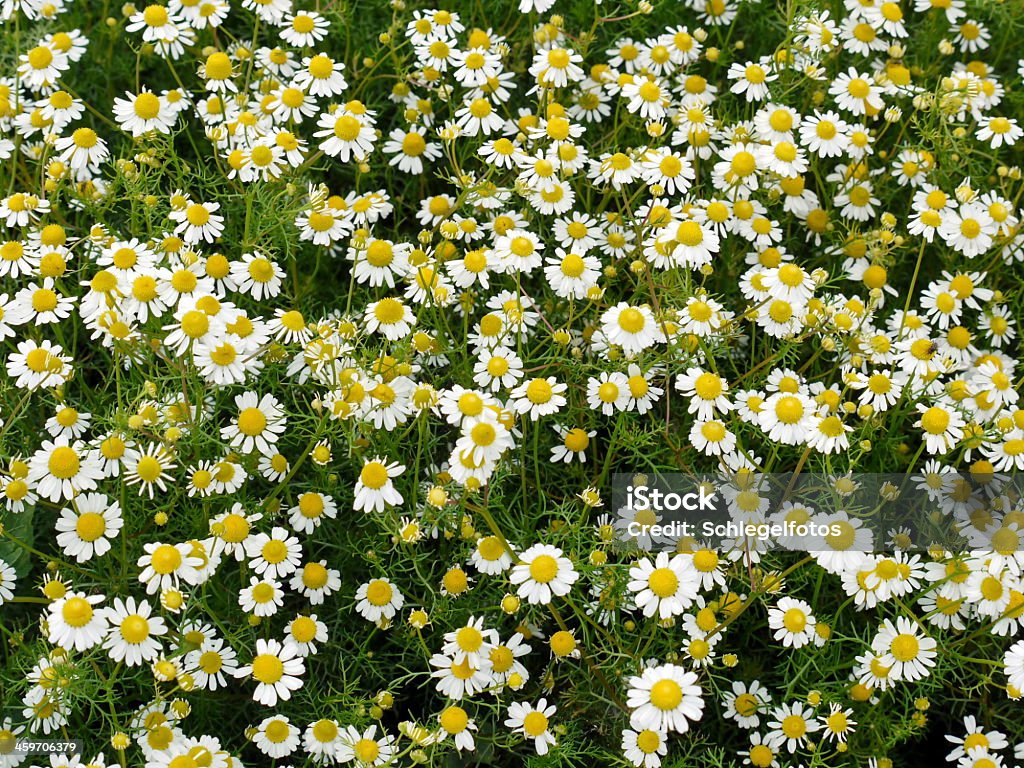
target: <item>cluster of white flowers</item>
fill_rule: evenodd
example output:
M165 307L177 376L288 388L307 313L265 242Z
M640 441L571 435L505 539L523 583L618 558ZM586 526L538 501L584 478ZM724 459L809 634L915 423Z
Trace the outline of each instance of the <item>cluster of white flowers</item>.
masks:
M1024 76L984 60L994 33L959 0L846 0L831 12L793 2L775 52L746 60L746 44L720 50L744 2L679 3L679 21L640 40L612 36L603 52L559 18L521 17L531 40L457 10L393 8L395 23L380 39L395 67L390 94L373 103L376 60L355 68L334 51L335 10L298 8L292 0L179 0L124 8L123 43L173 73L174 88L136 84L101 104L74 75L98 51L81 29L56 30L84 0L0 0L0 17L19 45L0 78L0 395L11 392L0 426L1 543L0 604L24 610L33 577L43 591L39 644L14 716L0 720L0 737L64 733L82 718L76 681L95 672L106 686L148 669L150 701L114 715L113 750L146 768L225 768L272 759L368 765L429 761L428 748L471 751L501 728L542 755L559 747L579 697L561 698L566 666L606 697L626 762L656 768L714 704L746 734L738 757L759 768L829 749L840 755L871 705L934 674L947 638L993 638L1010 698L1024 692L1024 584L1024 513L998 473L1024 470L1024 409L1019 407L1012 272L1024 259L1020 169L1002 161L1024 135L1010 100ZM752 475L812 466L857 468L878 434L902 435L916 490L963 523L964 550L912 553L909 533L895 532L886 554L855 515L790 506L772 516L749 491L749 522L826 522L842 532L816 541L810 558L776 570L763 551L677 540L671 553L623 555L609 543L637 512L543 527L527 508L549 478L586 478L586 489L552 488L586 511L597 506L627 432L641 454L657 439L684 465ZM849 676L806 698L708 671L735 668L747 640L732 622L761 603L761 639L786 658L843 642ZM335 612L366 620L345 626L414 648L388 675L409 674L372 700L375 720L324 703L336 693L316 658L341 654ZM264 708L244 733L186 735L191 696L238 690ZM949 759L962 768L1000 768L1008 738L967 718ZM440 704L394 726L384 716L401 688L429 681ZM930 70L911 64L914 32L931 24L948 30ZM459 545L438 587L423 576L415 547ZM162 175L186 141L205 174ZM651 638L625 652L610 633L627 623ZM523 489L510 517L494 512L503 483ZM367 549L331 538L367 525L378 541ZM325 309L310 299L329 270L337 300ZM833 638L833 626L858 619L872 636ZM23 542L16 532L52 513L53 527ZM973 179L935 146L970 152ZM810 599L829 585L844 601L822 611ZM553 0L521 0L521 14L547 13ZM594 30L618 21L596 2ZM435 606L443 606L444 632L428 634ZM671 627L673 651L647 655ZM18 765L23 755L0 754L0 768ZM974 489L958 472L990 481Z

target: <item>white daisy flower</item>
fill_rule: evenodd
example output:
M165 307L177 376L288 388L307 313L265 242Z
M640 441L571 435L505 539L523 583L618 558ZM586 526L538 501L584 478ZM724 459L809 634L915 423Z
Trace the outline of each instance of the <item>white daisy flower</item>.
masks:
M521 554L510 575L511 583L518 585L517 594L532 604L549 604L554 597L566 596L580 575L574 568L571 560L563 555L562 549L549 545L537 544L530 547Z
M221 437L229 442L230 446L244 453L251 453L257 451L262 454L269 454L274 450L276 443L286 426L287 419L277 398L269 394L265 394L261 397L250 391L235 396L235 403L238 413L232 423L221 429Z
M638 608L642 609L644 615L650 617L657 614L660 619L665 619L681 614L691 606L698 596L700 580L694 569L692 560L678 554L670 558L667 552L659 552L653 562L648 558L643 558L630 568L628 589L637 594L635 601Z
M510 704L504 725L532 740L537 754L546 755L550 747L556 744L555 736L550 732L550 719L558 709L553 705L548 705L546 699L541 698L536 705L520 702L514 702Z
M269 579L276 579L285 577L296 571L301 561L302 548L298 538L290 535L287 529L275 525L270 534L260 533L247 537L244 544L246 554L249 559L249 566L252 571Z
M801 648L812 641L815 634L816 620L808 603L787 596L780 599L775 606L768 610L768 623L770 629L775 630L774 635L775 639L781 641L784 647Z
M890 668L890 674L897 680L914 681L927 677L935 664L937 641L924 633L920 626L904 616L898 616L895 623L886 618L871 644L872 651L880 655L880 663Z
M50 604L47 621L48 629L48 642L70 651L83 652L101 643L108 627L106 612L95 607L105 599L103 595L88 595L83 592L72 591Z
M602 329L609 343L621 347L626 357L632 357L644 350L665 341L665 334L660 324L655 320L652 310L646 305L632 306L626 302L621 302L603 313L601 317Z
M356 609L359 614L369 621L376 623L392 619L405 603L404 595L386 578L378 578L363 584L358 588L355 596L357 601Z
M262 720L254 730L253 743L263 754L272 759L278 759L288 757L299 747L301 731L289 722L289 717L282 715L275 715Z
M629 677L626 706L631 710L630 722L631 728L671 732L684 733L689 730L691 722L699 721L703 716L704 703L697 675L677 665L665 664L646 668L640 676Z
M75 558L80 563L102 556L111 549L111 540L118 536L124 524L120 506L116 500L112 501L104 494L94 493L83 493L74 498L72 505L63 509L56 523L57 543L67 556Z
M134 597L129 597L122 601L121 597L114 597L112 605L104 609L109 627L103 646L114 661L122 661L130 667L153 661L161 654L161 645L159 637L169 630L161 617L152 615L152 608L146 600L140 600L137 605Z
M234 675L239 679L252 678L257 684L252 698L257 702L269 707L275 706L280 701L288 701L293 693L304 685L301 677L305 672L305 664L293 645L283 644L276 640L257 639L254 657L250 665L239 666Z
M374 512L382 512L387 505L396 506L403 502L403 497L394 487L392 479L405 472L405 466L395 462L386 463L382 458L376 456L372 459L365 461L355 486L353 507L355 511Z
M313 47L327 36L330 24L328 20L320 14L313 11L301 11L284 16L280 23L281 29L280 35L282 39L290 45L301 48L306 47Z

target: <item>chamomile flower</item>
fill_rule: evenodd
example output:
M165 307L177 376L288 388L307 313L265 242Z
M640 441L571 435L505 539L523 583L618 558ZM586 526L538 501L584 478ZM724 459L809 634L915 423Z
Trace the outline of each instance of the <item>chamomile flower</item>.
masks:
M327 567L326 560L316 562L308 562L292 575L289 586L308 599L311 605L319 605L324 603L325 598L338 591L341 586L340 571Z
M334 519L337 515L337 504L331 496L318 492L308 491L299 495L294 506L288 510L289 518L289 523L296 532L310 534L315 530L327 519Z
M483 536L478 542L469 560L482 574L493 575L506 571L512 564L512 555L501 540L497 536Z
M246 392L235 397L235 404L238 410L236 420L221 429L221 437L233 447L247 454L256 451L262 454L270 454L285 427L286 418L277 399L268 393L260 397L255 392Z
M651 309L647 305L633 306L626 302L621 302L606 311L601 316L602 328L609 342L620 347L629 358L644 350L665 341L665 336Z
M318 118L317 127L322 129L313 133L314 137L324 140L318 145L327 155L338 158L343 162L348 162L352 159L363 160L372 152L376 137L373 120L367 112L353 111L347 108L341 108L334 112L326 111Z
M628 407L629 399L628 380L626 376L619 372L610 373L606 371L596 378L590 377L587 384L587 402L592 409L600 411L605 415L611 415L618 411L625 411Z
M519 557L519 561L513 568L510 575L511 582L517 586L517 594L532 604L549 604L554 597L566 596L579 576L570 559L565 557L561 549L550 545L536 544L525 550Z
M487 136L501 129L504 124L503 118L499 115L490 101L483 97L478 97L458 109L455 114L458 128L469 136L476 136L480 134Z
M411 308L396 298L386 298L379 301L368 304L365 311L365 320L367 331L371 333L379 332L386 338L393 341L407 337L418 321Z
M161 653L161 643L159 637L167 633L168 629L162 617L152 615L152 608L146 600L140 600L137 604L133 596L123 600L116 596L111 606L104 609L109 627L103 646L114 661L122 661L128 666L137 666L154 660Z
M356 761L359 765L372 766L388 764L392 762L396 749L391 738L384 732L380 737L376 736L377 725L373 725L361 732L351 725L346 727L343 733L339 738L335 751L336 758L339 762L346 763Z
M829 88L829 94L834 97L839 108L855 116L861 116L880 111L884 105L878 88L870 75L858 73L855 68L851 67L844 73L840 73L833 81Z
M126 454L124 462L124 481L126 485L138 485L139 496L146 494L152 499L157 489L162 492L166 491L166 482L172 478L171 471L177 467L173 454L166 448L156 443L143 450L134 449Z
M144 544L144 554L138 558L137 565L141 570L138 577L139 581L146 585L147 594L154 594L159 591L178 587L180 583L196 584L200 578L198 568L202 566L202 560L195 554L190 544L182 543L177 545L155 542Z
M301 11L296 13L288 14L282 19L280 37L288 44L297 47L311 47L315 45L327 36L330 24L328 20L320 14L312 11Z
M767 709L771 702L771 695L761 684L757 679L748 685L742 681L737 680L732 683L731 689L723 694L724 716L735 720L738 726L745 729L757 728L760 724L760 717Z
M199 648L189 651L185 658L185 668L193 677L198 688L202 690L216 690L227 687L227 677L234 678L237 667L237 653L221 638L213 637L203 641Z
M538 84L544 88L564 88L571 82L578 82L583 76L584 72L579 65L583 62L582 55L570 49L559 47L553 47L546 50L538 50L535 55L529 71L536 79Z
M916 407L920 416L915 426L920 428L924 433L926 449L931 454L944 454L952 450L956 443L963 437L965 421L958 411L951 407L942 404L928 405L918 403Z
M1024 640L1016 642L1008 648L1004 656L1005 673L1008 679L1009 684L1019 690L1024 690Z
M55 86L62 74L69 69L71 62L65 54L48 45L36 45L27 52L20 55L18 61L17 73L24 86L31 90L44 93Z
M556 744L555 736L550 732L550 720L558 709L553 705L548 706L546 698L541 698L536 705L519 702L514 702L509 705L505 726L520 733L528 739L532 739L537 754L546 755L550 747Z
M69 137L58 138L54 146L59 154L59 160L67 165L81 176L92 176L98 171L99 165L109 157L109 150L105 141L91 128L82 127L74 130Z
M771 629L775 630L774 637L786 647L800 648L812 641L815 633L816 620L812 612L811 606L804 601L784 596L768 613L768 622Z
M263 720L254 729L253 743L263 754L272 759L278 759L288 757L299 747L301 739L301 731L290 723L289 717L282 715L274 715Z
M125 99L119 98L114 99L113 111L115 119L122 129L136 137L142 136L150 132L169 134L177 121L178 113L161 97L147 90L144 90L137 94L127 93Z
M277 296L280 292L285 274L280 265L266 255L259 252L250 252L242 255L241 259L230 264L230 275L235 284L238 291L252 296L256 301Z
M691 722L700 721L705 705L696 674L672 663L649 667L641 675L629 677L626 705L631 710L630 722L631 728L682 733L688 732Z
M295 85L313 96L329 97L341 94L348 88L348 84L343 75L345 65L323 53L316 53L315 55L304 57L298 70L293 79Z
M317 653L317 643L325 643L328 639L328 630L326 624L317 618L317 614L300 614L288 624L285 642L294 644L299 651L300 656L305 657Z
M82 652L100 644L108 628L107 614L104 609L96 607L105 599L103 595L88 595L83 592L72 591L50 604L48 619L48 642L69 651L73 650Z
M727 77L735 81L729 90L733 93L743 95L747 102L756 102L766 100L770 93L770 83L777 79L778 74L770 69L766 64L757 62L748 62L744 64L734 62L728 70Z
M174 232L180 235L188 243L214 242L224 231L224 217L214 212L220 209L220 204L215 202L188 202L182 209L171 209L170 218L177 223Z
M0 606L14 598L13 589L17 581L15 569L5 561L0 558Z
M695 220L686 220L673 227L667 227L668 232L658 237L658 242L667 245L672 260L671 266L684 266L691 269L697 269L712 262L713 256L718 253L720 246L720 238L714 230ZM662 264L658 266L666 267L670 264Z
M564 395L568 389L567 384L559 382L553 377L536 378L521 382L510 394L516 411L521 414L529 414L532 421L557 412L568 403Z
M914 681L928 676L935 663L937 640L923 633L919 626L904 616L899 616L894 624L889 618L885 620L871 644L872 651L880 655L880 663L889 668L892 676L897 680Z
M275 706L279 701L286 701L290 699L293 692L300 689L303 685L302 675L306 672L305 664L294 645L281 643L276 640L257 639L254 656L251 663L237 668L234 675L240 679L250 678L257 683L252 697L256 702L269 707Z
M821 725L814 717L813 710L799 702L790 702L773 709L771 715L772 719L768 724L770 730L766 737L765 742L773 749L785 749L791 754L806 744L808 737L817 732L821 729Z
M704 421L711 419L718 413L727 413L734 408L728 397L728 382L716 373L693 367L678 376L674 387L689 399L688 412L694 414L697 419Z
M789 445L798 445L806 439L808 430L812 427L815 409L813 402L809 397L801 393L777 392L766 400L758 416L758 425L768 435L769 439Z
M725 425L722 421L716 419L704 420L697 419L694 423L689 434L691 444L699 451L707 455L718 456L732 453L737 443L736 437Z
M71 500L80 492L94 490L102 476L102 470L94 452L86 448L85 444L79 441L70 441L65 438L60 438L55 441L43 441L42 445L33 455L29 463L27 480L33 485L37 494L55 503L62 499Z
M112 547L111 540L118 536L124 523L120 506L116 500L112 501L106 495L97 493L84 493L75 497L71 505L63 509L56 524L57 536L57 543L69 557L73 557L80 563L105 555Z
M506 347L500 346L490 350L481 350L479 357L474 366L474 382L479 386L495 391L513 388L523 377L523 362L514 351Z
M249 559L249 566L252 571L269 579L275 579L287 576L297 570L301 557L301 546L297 538L289 535L287 529L275 526L270 534L260 533L247 537L245 541L245 552Z
M391 155L389 164L397 167L401 172L418 175L423 173L425 166L424 161L432 162L441 157L441 145L428 141L425 132L413 128L407 131L397 128L390 132L388 141L384 143L382 149L385 154Z
M405 466L395 462L387 463L378 456L364 462L355 486L353 507L355 511L374 512L382 512L388 504L394 506L403 503L403 498L391 481L405 471Z
M372 622L378 622L382 620L390 620L403 607L405 600L401 592L386 578L378 578L370 581L360 586L356 593L357 604L356 609L363 617Z
M478 730L475 721L468 714L464 708L458 705L449 705L438 715L438 723L445 736L452 736L457 751L474 751L476 747L472 732Z
M553 290L558 296L580 300L587 298L597 283L600 272L601 262L594 256L582 256L577 253L568 253L561 248L556 248L556 256L547 258L544 273Z
M693 567L692 560L680 555L669 557L668 553L660 552L653 562L648 558L641 559L630 568L628 588L637 594L635 601L637 606L648 617L657 614L660 619L665 619L681 614L691 605L698 595L700 580Z

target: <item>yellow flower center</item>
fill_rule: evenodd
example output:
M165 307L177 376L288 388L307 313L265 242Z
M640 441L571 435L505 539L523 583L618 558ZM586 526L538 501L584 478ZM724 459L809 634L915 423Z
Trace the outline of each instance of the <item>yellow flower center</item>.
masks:
M677 576L670 568L662 567L654 570L648 578L648 585L652 592L660 598L664 598L674 595L678 589L679 581Z
M683 692L679 684L673 680L669 679L657 681L652 687L650 694L650 699L653 706L663 711L670 711L675 709L682 702Z
M468 725L469 720L468 715L464 709L458 706L450 706L444 710L440 716L439 721L442 728L450 734L458 734L465 730Z
M228 55L222 52L215 52L207 58L205 65L206 80L226 80L232 75L232 63Z
M944 433L950 424L950 416L948 412L938 406L933 406L928 409L922 414L921 421L922 428L928 433L934 435L940 435Z
M554 580L558 573L558 564L556 559L550 555L542 554L534 558L529 567L530 577L536 582L544 584L548 583Z
M533 711L526 715L524 719L523 726L525 733L531 737L537 737L545 733L548 727L548 718L542 713L538 711Z
M106 531L106 524L105 520L101 514L90 512L80 514L76 522L76 532L81 539L86 542L91 542L95 541L104 535Z
M171 573L177 569L182 563L182 557L180 551L174 546L167 544L162 544L155 549L151 556L151 565L155 572L160 575L166 575Z
M807 726L805 719L801 715L791 714L784 718L781 724L781 729L785 736L790 739L800 739L806 734Z
M400 300L392 298L385 298L377 303L374 309L374 314L379 322L386 325L398 323L404 318L404 306Z
M919 652L919 641L914 635L905 633L897 635L892 641L891 646L891 653L899 662L908 662L916 658Z
M78 473L80 466L80 460L78 454L73 448L66 446L58 446L52 452L48 461L48 467L49 471L54 477L63 480L73 477Z
M265 684L273 684L278 682L284 675L284 664L277 656L270 654L260 654L253 660L252 667L252 676L258 681Z
M870 85L862 78L854 78L849 83L847 87L848 93L856 99L866 99L870 93Z
M368 488L376 490L382 488L388 483L389 479L388 473L385 465L377 461L371 461L364 466L360 473L360 479L363 485Z
M759 705L758 699L752 693L742 693L735 698L734 705L735 712L742 717L750 717L756 713Z
M382 580L375 580L369 583L367 590L366 599L373 605L379 607L389 604L391 602L393 590L389 583Z
M27 55L28 61L31 67L37 70L41 70L46 68L53 62L53 53L47 46L37 46L30 51Z
M807 617L805 613L798 608L790 608L784 613L783 620L784 627L790 632L795 634L800 633L805 629L807 622Z
M160 108L159 98L150 92L145 92L138 95L134 101L133 108L136 116L144 120L150 120L158 116Z
M78 596L67 599L62 609L62 617L65 623L74 628L80 628L86 626L93 619L93 609L89 602L84 598Z
M120 633L123 639L129 644L136 645L141 643L149 637L149 624L147 620L140 615L136 614L127 616L122 622L120 626Z

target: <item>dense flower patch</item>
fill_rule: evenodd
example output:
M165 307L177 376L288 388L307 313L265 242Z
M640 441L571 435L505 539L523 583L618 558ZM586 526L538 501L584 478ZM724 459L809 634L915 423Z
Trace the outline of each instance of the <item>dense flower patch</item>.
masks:
M0 0L0 632L0 747L29 738L82 739L83 755L45 758L50 766L437 765L896 766L938 744L956 768L1002 768L1024 758L1021 697L1024 686L1024 509L1009 480L1024 467L1024 421L1016 359L1024 238L1020 225L1024 11L1017 0L586 2L582 0L451 2L439 9L408 0L173 0L138 6L79 0ZM837 527L791 551L739 538L726 543L643 535L626 547L631 523L653 523L650 513L610 503L613 475L726 473L732 502L751 523L820 521ZM907 484L883 486L880 505L914 494L958 526L956 548L898 526L876 539L853 511L762 503L757 479L771 473L819 474L845 499L864 473L903 473ZM0 767L40 759L0 749Z

